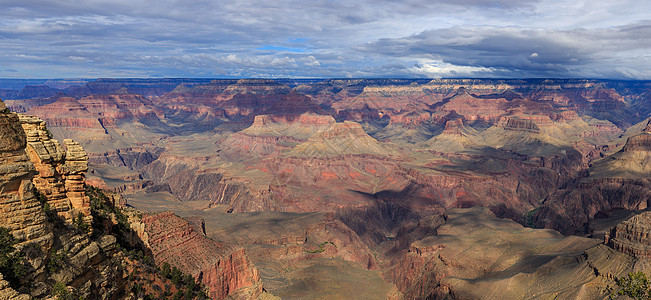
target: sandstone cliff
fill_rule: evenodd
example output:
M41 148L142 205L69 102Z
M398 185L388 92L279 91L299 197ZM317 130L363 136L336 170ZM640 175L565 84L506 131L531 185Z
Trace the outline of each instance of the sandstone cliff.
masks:
M0 213L0 225L9 228L16 238L27 243L36 242L46 249L51 246L53 238L51 231L46 223L46 216L41 208L41 204L34 195L33 185L31 180L35 173L35 168L25 152L26 138L18 117L15 113L0 113ZM0 110L4 110L4 103L0 101Z
M38 173L33 177L32 181L37 190L45 199L50 208L56 211L58 215L71 224L77 217L87 224L92 224L92 217L90 213L90 200L84 192L84 173L88 170L87 155L83 148L77 143L69 139L63 140L66 147L65 152L58 141L51 139L44 121L37 117L20 115L20 121L27 138L26 153L34 165Z
M87 234L78 234L66 227L59 228L46 215L43 205L35 196L34 181L43 191L47 190L58 196L51 201L53 209L63 198L70 201L68 197L88 199L80 195L79 186L83 195L83 178L78 177L67 179L55 170L53 165L45 165L61 159L65 156L58 144L51 141L44 133L41 120L32 119L25 124L31 134L26 137L18 115L11 113L2 113L0 117L0 141L2 157L0 164L3 170L0 180L1 189L0 216L0 226L8 228L15 237L21 241L21 250L26 252L31 270L23 280L28 280L34 285L21 287L20 291L39 297L45 296L48 292L49 279L79 287L86 286L81 294L88 295L106 296L117 290L117 286L92 290L93 285L109 281L119 282L120 271L104 268L118 261L111 258L115 251L115 236L105 236L95 241L91 240ZM69 151L72 161L81 161L85 163L83 150L75 149L74 143L69 142ZM75 164L67 165L62 162L55 167L69 168L64 174L79 175L80 170ZM82 201L86 205L75 204L90 217L88 201ZM58 256L57 268L46 269L46 262L55 260ZM40 171L42 181L34 180L37 176L35 171ZM69 205L55 211L61 212L73 206ZM41 185L50 182L52 186ZM67 195L66 190L73 194Z
M3 270L11 282L3 280L3 274L0 274L0 299L48 298L53 296L92 299L115 299L143 297L145 292L162 296L163 292L149 286L142 288L144 280L169 285L170 280L164 278L151 266L143 262L143 257L137 258L138 243L130 244L127 240L128 230L125 230L124 217L106 195L95 199L95 210L91 212L90 199L86 194L83 174L87 169L87 157L80 145L70 140L64 140L66 152L56 140L51 140L43 121L35 117L19 116L4 109L4 104L0 101L0 192L0 227L6 228L17 240L14 265L22 266L23 271ZM117 245L130 248L128 254ZM96 214L100 220L95 220L90 213ZM130 276L139 273L138 277Z

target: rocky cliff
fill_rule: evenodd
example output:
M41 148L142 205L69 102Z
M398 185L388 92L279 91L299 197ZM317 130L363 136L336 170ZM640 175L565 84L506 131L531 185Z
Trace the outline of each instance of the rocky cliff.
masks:
M20 115L20 121L27 138L26 153L34 165L38 173L33 177L32 181L37 190L45 199L50 208L56 211L58 215L71 224L76 217L88 224L92 224L92 217L90 211L90 200L84 190L84 173L88 170L87 155L83 148L77 143L69 139L64 140L65 150L58 141L51 138L44 121L36 117L24 115Z
M358 123L348 121L341 123L332 123L329 127L318 132L311 136L307 141L296 146L289 154L290 156L309 157L316 157L333 156L351 154L361 154L390 155L392 152L383 147L378 141L368 135Z
M53 236L47 222L47 218L39 202L35 196L32 180L36 170L25 151L27 143L25 135L17 114L6 111L3 102L0 102L0 124L0 180L0 225L9 229L13 235L25 244L34 242L49 250L53 240Z
M4 171L0 183L2 187L2 200L0 212L0 226L7 228L20 242L20 251L26 253L29 266L28 271L21 280L27 280L32 285L23 285L18 291L42 298L47 295L53 280L71 286L82 295L86 297L100 297L105 298L118 291L121 278L125 278L119 269L107 268L119 263L119 259L115 256L115 237L107 235L93 241L89 235L77 232L65 226L61 227L45 213L48 211L46 204L51 203L53 210L67 217L70 210L77 207L79 212L85 214L85 221L91 221L88 198L83 194L83 177L78 177L80 170L75 163L81 161L85 163L83 150L70 141L68 145L71 164L67 165L62 159L65 155L58 143L50 140L44 132L44 125L41 120L21 117L13 113L6 112L0 115L2 158L1 166ZM41 203L35 195L37 189L52 196ZM99 286L107 282L115 282L115 286ZM4 297L14 292L4 290ZM56 168L67 170L57 174ZM30 133L28 138L25 134L26 129ZM71 175L77 175L72 178L63 178ZM59 205L66 200L68 205Z
M125 222L127 218L111 197L95 191L94 210L90 207L91 200L85 191L84 173L87 169L87 157L82 147L72 140L64 140L66 150L55 140L51 139L43 121L35 117L19 116L4 109L4 104L0 101L0 193L0 226L17 240L16 249L11 255L12 269L5 268L8 261L3 261L3 272L0 276L0 299L61 298L110 299L135 299L146 294L162 297L164 293L180 292L180 286L162 291L159 286L170 285L170 280L164 277L150 264L146 263L139 242L133 240ZM3 249L14 246L11 238L3 236ZM197 293L193 290L189 290L190 296ZM148 285L143 288L145 280Z
M647 208L651 202L651 152L648 147L648 131L650 121L644 121L639 128L643 128L642 131L630 137L620 151L595 162L588 170L588 174L566 189L561 189L552 194L537 213L536 220L537 226L556 229L564 233L586 232L590 222L599 211L607 211L614 208L622 208L634 210Z
M633 256L639 258L651 258L651 239L650 235L651 231L651 212L643 212L615 226L605 238L605 243L619 251Z
M170 212L144 216L141 221L145 228L141 234L152 252L157 265L165 262L177 267L185 273L191 274L199 279L210 290L209 295L214 299L222 299L228 296L245 299L253 299L262 294L262 287L258 271L249 260L243 250L232 250L216 243L197 231L186 221Z

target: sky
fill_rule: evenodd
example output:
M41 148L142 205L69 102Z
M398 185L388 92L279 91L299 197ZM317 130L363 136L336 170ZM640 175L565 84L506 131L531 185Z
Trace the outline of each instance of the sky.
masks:
M651 0L579 0L569 1L547 0L345 0L92 0L0 0L0 78L65 78L184 77L227 78L238 77L279 78L416 77L431 78L468 77L491 78L570 78L651 79Z

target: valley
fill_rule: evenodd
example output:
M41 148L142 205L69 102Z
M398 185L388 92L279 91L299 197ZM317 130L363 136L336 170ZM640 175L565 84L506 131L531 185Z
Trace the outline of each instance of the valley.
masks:
M334 79L312 80L290 79L98 79L63 85L38 85L2 90L3 103L11 112L2 115L0 146L6 165L1 195L21 196L23 214L31 224L4 217L15 234L48 248L53 245L52 232L45 226L39 204L29 194L30 184L47 196L45 202L67 223L79 216L92 223L89 200L82 193L85 184L115 195L119 206L141 216L128 219L131 227L158 267L167 262L205 285L211 298L260 299L466 299L489 298L516 299L606 299L616 279L635 271L651 271L645 221L651 193L651 82L565 79ZM5 201L3 211L18 211ZM82 279L69 283L79 289Z

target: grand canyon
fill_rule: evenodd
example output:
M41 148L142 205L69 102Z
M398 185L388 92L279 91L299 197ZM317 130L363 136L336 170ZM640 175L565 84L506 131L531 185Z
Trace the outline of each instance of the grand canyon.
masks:
M651 81L549 79L166 79L103 79L31 81L0 80L0 213L0 224L13 238L11 257L23 259L22 272L0 270L0 299L58 298L113 299L164 298L269 299L603 299L616 295L620 279L639 271L651 273L651 212Z

